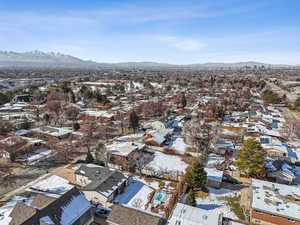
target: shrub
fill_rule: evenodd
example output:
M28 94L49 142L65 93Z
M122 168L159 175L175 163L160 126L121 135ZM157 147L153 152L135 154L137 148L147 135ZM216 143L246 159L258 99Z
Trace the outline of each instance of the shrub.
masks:
M187 198L186 203L187 204L191 206L196 206L195 192L194 191L190 191L188 194Z
M231 196L227 197L224 197L224 200L228 203L226 204L230 207L231 211L233 211L239 219L244 220L245 220L245 216L243 211L241 207L240 206L240 196L236 196L230 197Z
M197 191L195 194L197 198L205 198L210 194L208 192L202 191Z
M164 188L165 186L165 182L163 181L159 181L159 186L160 188Z
M170 185L172 188L176 188L177 187L177 183L175 182L171 182Z
M153 178L148 177L144 179L147 183L152 183L153 182Z

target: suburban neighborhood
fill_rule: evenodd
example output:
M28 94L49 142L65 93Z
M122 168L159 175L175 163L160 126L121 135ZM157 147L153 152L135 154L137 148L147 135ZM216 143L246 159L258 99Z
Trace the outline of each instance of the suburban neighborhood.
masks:
M8 91L15 91L12 100L3 103L0 108L1 120L0 148L1 152L1 195L0 220L3 225L25 225L29 224L50 225L83 225L88 224L151 225L188 225L289 224L300 224L299 210L300 182L300 116L298 99L294 103L273 88L283 88L277 82L286 82L278 77L270 77L267 82L248 72L246 76L233 75L178 78L157 76L142 78L133 76L126 79L99 79L40 81L32 81L26 88L2 89L2 100L8 99ZM293 85L300 84L296 79Z

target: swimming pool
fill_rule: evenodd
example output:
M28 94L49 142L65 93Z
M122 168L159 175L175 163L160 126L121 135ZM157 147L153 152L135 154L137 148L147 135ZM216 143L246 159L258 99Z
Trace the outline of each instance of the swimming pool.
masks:
M156 194L155 199L155 200L159 201L163 201L165 198L165 194L161 192L160 192Z

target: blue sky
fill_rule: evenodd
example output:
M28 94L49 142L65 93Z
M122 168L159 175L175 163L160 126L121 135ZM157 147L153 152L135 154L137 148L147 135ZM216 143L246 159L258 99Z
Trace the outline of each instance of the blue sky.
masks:
M147 1L141 0L111 0L107 1L101 0L42 0L0 0L0 49L23 52L33 50L52 51L70 54L85 59L89 59L100 62L145 61L151 61L182 64L212 62L258 61L270 63L300 64L300 0L217 0L177 1L151 0Z

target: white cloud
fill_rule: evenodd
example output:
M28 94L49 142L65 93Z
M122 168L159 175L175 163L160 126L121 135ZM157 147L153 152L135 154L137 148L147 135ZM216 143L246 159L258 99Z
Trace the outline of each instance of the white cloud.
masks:
M197 40L193 39L182 38L171 36L160 36L154 38L156 39L167 44L168 45L177 49L185 51L197 51L202 49L206 46L205 45Z

